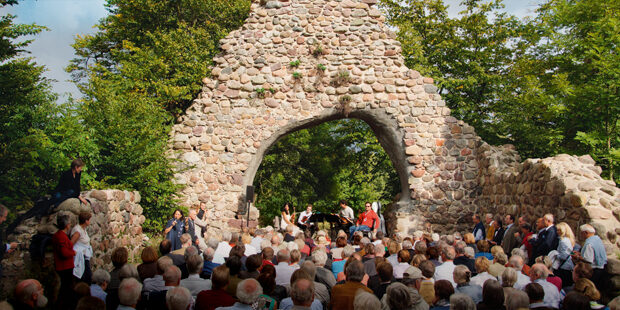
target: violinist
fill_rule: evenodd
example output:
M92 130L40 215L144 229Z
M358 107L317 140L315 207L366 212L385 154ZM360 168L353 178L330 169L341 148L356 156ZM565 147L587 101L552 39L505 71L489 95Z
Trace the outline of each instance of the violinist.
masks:
M298 221L299 226L303 229L307 229L308 228L313 224L309 222L309 220L312 215L312 210L313 206L310 204L308 204L306 210L300 213Z

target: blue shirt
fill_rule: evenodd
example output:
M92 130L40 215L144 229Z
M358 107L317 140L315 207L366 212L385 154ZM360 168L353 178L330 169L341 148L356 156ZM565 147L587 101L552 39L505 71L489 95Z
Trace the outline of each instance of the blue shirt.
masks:
M337 279L338 275L338 273L342 272L344 270L344 266L346 262L346 260L342 260L340 261L332 262L332 273L333 273L335 278Z
M107 294L100 286L96 284L92 284L90 287L91 296L98 298L104 301L105 304Z
M283 299L279 305L278 309L286 310L290 310L293 306L293 303L291 297L290 297ZM315 298L312 303L311 308L313 310L323 310L323 306L319 300Z

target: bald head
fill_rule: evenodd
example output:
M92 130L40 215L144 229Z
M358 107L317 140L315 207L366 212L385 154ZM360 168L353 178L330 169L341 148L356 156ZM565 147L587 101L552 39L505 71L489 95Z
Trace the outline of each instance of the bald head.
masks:
M291 297L293 304L297 306L310 307L314 299L314 290L315 290L313 282L305 278L301 278L295 281L291 287Z

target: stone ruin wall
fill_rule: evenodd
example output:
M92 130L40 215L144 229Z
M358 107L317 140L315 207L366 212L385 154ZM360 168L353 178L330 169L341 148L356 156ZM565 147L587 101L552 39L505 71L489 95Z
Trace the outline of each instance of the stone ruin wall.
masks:
M390 156L401 180L402 193L395 205L400 214L416 214L416 223L428 218L457 218L464 212L472 212L470 192L475 186L477 170L475 147L480 138L476 136L472 127L452 117L431 78L424 77L404 65L400 44L384 23L384 18L374 6L375 0L351 1L324 1L297 0L293 1L270 1L265 7L253 2L251 13L244 26L221 41L223 53L216 58L211 78L205 78L203 91L172 131L172 149L179 151L182 167L189 169L177 175L177 181L186 186L179 197L188 208L204 201L214 210L215 218L211 229L217 233L221 229L239 228L243 222L235 218L244 197L245 186L252 184L255 173L265 152L279 138L293 131L326 121L348 117L360 118L369 123ZM349 81L338 86L332 83L341 70L349 73ZM274 93L266 92L266 98L259 98L255 88L273 89ZM319 44L324 52L316 58L312 53ZM289 62L300 60L300 66L294 69ZM325 66L325 73L317 69L318 63ZM258 217L257 209L252 211L252 220ZM303 78L295 79L294 72L299 72ZM342 97L350 98L350 102L342 103ZM437 205L444 214L436 214Z
M401 192L385 214L390 229L409 232L419 228L423 221L430 220L435 230L441 232L471 230L471 215L475 213L523 213L535 216L551 211L559 221L568 221L575 229L579 223L590 222L599 230L609 246L616 242L620 196L614 183L600 179L600 170L589 157L572 157L565 155L544 159L529 159L522 163L517 152L511 146L491 147L476 135L474 128L451 116L431 79L405 67L400 44L384 23L385 19L374 5L377 0L288 0L268 2L264 7L255 1L245 25L221 41L222 53L215 58L211 77L205 78L203 90L184 116L180 117L171 134L171 145L186 170L176 175L177 182L186 186L180 194L181 203L189 208L205 201L216 215L209 232L217 234L222 230L238 229L246 224L236 216L244 200L245 186L251 185L263 155L273 143L286 134L330 120L349 117L362 119L370 125L393 162L401 181ZM338 87L332 83L340 71L348 71L351 80ZM258 210L252 208L250 225L256 225ZM319 44L323 50L316 58L312 53ZM265 89L265 98L259 98L256 88ZM291 67L290 62L300 60L299 67ZM317 69L318 64L326 66L324 73ZM296 71L302 77L294 78ZM343 103L344 96L351 101Z
M3 276L1 280L5 283L15 283L14 279L24 278L25 273L36 269L29 266L30 260L30 254L28 250L32 236L38 233L44 233L54 234L58 230L55 225L58 215L69 215L73 225L78 224L78 214L83 211L92 212L91 222L87 228L94 254L91 263L93 271L98 268L112 269L111 254L116 247L126 247L129 251L129 261L139 259L146 236L142 233L142 224L146 221L139 203L141 198L138 192L115 190L92 190L82 193L83 197L91 201L91 206L81 205L78 199L68 199L56 208L53 213L38 220L34 218L27 219L16 228L14 233L7 238L8 241L17 241L23 249L5 255L3 262ZM53 258L52 253L48 251L46 261L53 264ZM4 289L9 289L6 284Z

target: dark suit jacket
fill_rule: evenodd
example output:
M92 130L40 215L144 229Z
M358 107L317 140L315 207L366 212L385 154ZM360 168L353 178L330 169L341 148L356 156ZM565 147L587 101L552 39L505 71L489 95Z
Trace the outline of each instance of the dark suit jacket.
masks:
M507 255L510 255L511 251L515 248L519 246L519 242L518 239L513 235L518 232L519 232L519 228L517 223L513 223L511 227L504 234L503 240L501 245L504 251Z
M551 251L557 249L559 241L555 225L543 231L538 234L537 238L529 240L533 247L533 254L530 260L530 265L534 263L535 258L543 255L547 255Z

